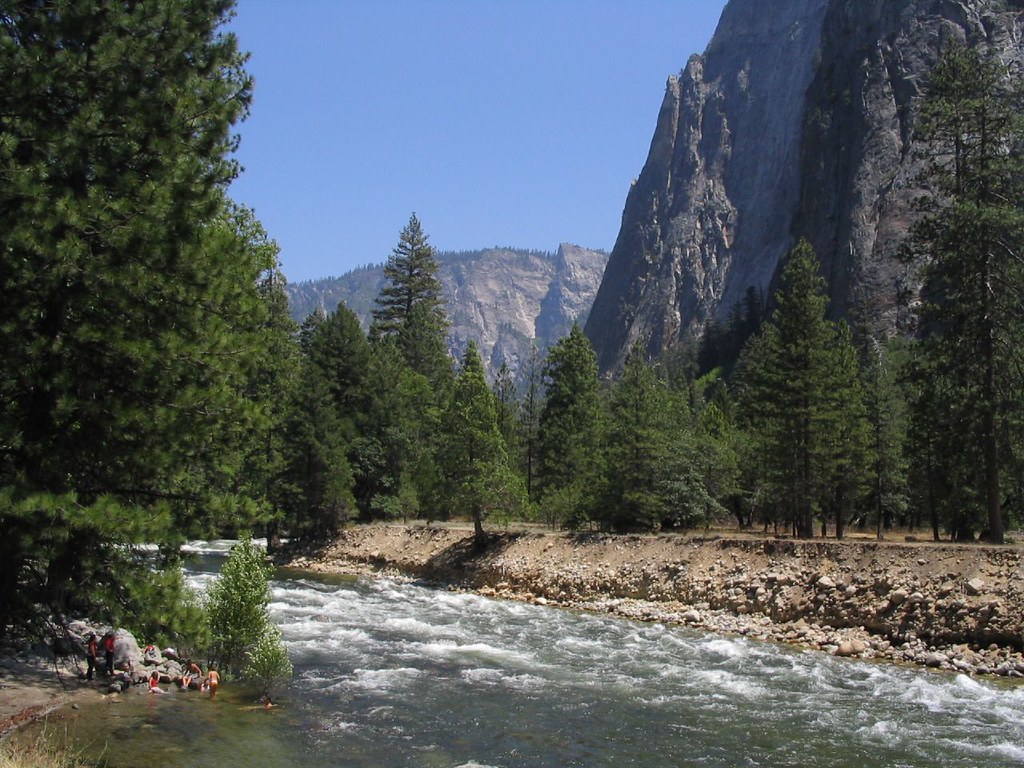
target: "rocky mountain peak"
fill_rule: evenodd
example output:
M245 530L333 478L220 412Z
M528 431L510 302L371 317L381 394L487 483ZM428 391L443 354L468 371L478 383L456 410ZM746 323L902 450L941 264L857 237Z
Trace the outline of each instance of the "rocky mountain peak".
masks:
M916 169L912 150L915 97L943 45L950 37L983 41L1007 59L1021 59L1021 3L1007 0L729 0L705 54L692 57L678 76L669 78L645 167L627 195L621 228L586 328L605 372L619 370L630 347L641 342L652 356L690 336L698 335L710 319L724 319L750 286L767 296L782 259L798 238L806 237L815 248L830 284L833 314L851 316L891 331L900 325L900 305L915 280L894 256L913 218Z

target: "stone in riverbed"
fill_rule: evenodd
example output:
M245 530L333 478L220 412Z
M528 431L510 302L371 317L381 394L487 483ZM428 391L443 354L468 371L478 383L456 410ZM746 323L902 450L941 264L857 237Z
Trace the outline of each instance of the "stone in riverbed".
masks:
M860 639L850 639L841 641L835 651L835 655L843 657L847 657L856 656L861 654L868 650L868 645Z
M894 607L902 604L907 601L909 594L906 589L901 588L893 591L889 596L889 603Z

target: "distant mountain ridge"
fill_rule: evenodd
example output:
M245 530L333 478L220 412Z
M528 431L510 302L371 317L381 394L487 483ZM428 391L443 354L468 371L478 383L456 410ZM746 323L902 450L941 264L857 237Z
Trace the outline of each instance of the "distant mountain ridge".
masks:
M450 324L449 347L454 357L460 357L470 340L476 341L487 372L492 378L504 360L515 374L529 358L532 343L542 352L568 332L574 322L585 323L607 263L608 253L563 243L555 253L511 248L494 248L472 251L438 253L439 275L445 294ZM290 315L300 323L319 307L332 312L342 300L359 318L368 330L375 301L385 281L382 265L358 268L340 276L287 285Z

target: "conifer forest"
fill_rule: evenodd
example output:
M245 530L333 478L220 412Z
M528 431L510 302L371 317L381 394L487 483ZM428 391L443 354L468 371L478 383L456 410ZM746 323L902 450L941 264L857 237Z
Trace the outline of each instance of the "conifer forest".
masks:
M30 2L0 1L0 511L0 637L33 635L68 616L87 616L134 628L146 636L172 636L191 610L183 596L179 548L189 538L261 536L271 547L316 547L351 523L386 520L467 521L482 548L491 530L522 521L553 529L648 532L729 526L803 538L914 530L939 540L1001 542L1024 518L1024 256L1024 107L1020 82L978 49L951 44L930 76L916 129L930 195L905 243L905 257L922 279L911 333L891 336L830 312L827 285L812 247L797 239L769 296L750 290L729 316L651 360L638 343L616 377L600 377L593 346L579 325L554 345L489 382L474 344L454 361L446 343L448 322L427 221L399 222L369 329L343 304L295 323L289 318L277 246L252 213L229 198L237 126L249 113L254 88L237 41L224 27L232 0L191 0L188 14L161 0L132 3Z

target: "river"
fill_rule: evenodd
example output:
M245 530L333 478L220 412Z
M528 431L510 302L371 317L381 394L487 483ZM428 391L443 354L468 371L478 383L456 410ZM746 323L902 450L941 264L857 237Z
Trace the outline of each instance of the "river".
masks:
M280 570L272 583L271 615L281 628L295 668L293 683L279 695L280 706L268 711L252 707L249 694L228 683L214 702L196 693L177 692L162 697L130 694L89 707L68 728L89 754L101 753L107 768L138 766L342 766L416 768L471 766L730 766L964 767L1024 765L1024 687L834 657L775 644L488 598L381 579L324 578ZM202 558L189 577L199 587L211 579L214 562Z

